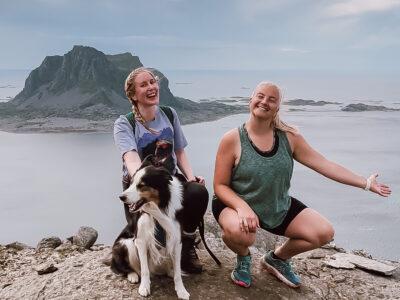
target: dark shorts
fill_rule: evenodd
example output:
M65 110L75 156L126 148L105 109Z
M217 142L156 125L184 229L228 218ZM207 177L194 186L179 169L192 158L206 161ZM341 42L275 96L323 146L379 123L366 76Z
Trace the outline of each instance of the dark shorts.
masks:
M289 225L298 214L307 207L307 206L300 201L293 197L291 197L291 203L288 211L284 219L280 225L271 229L262 228L274 234L284 236L286 230ZM228 207L223 203L214 195L212 202L212 212L218 223L219 216L223 209Z

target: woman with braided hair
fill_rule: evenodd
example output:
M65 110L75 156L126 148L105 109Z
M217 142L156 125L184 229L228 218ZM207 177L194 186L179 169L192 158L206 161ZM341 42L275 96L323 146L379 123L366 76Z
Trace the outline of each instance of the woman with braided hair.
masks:
M125 80L125 93L132 104L133 116L131 123L127 116L122 115L114 123L114 137L115 143L119 150L123 161L123 189L128 188L133 175L140 166L142 161L146 156L163 150L157 145L171 145L170 150L172 159L168 169L173 174L177 174L179 168L181 177L185 177L188 182L185 186L183 205L183 213L184 217L182 243L182 256L181 263L182 271L189 273L201 273L202 267L194 248L195 232L203 217L208 205L208 192L204 185L204 179L199 176L194 176L193 172L184 149L188 145L176 112L172 107L159 107L159 85L157 77L148 69L142 67L132 71ZM125 214L129 214L129 209L125 204ZM160 243L164 237L156 236Z

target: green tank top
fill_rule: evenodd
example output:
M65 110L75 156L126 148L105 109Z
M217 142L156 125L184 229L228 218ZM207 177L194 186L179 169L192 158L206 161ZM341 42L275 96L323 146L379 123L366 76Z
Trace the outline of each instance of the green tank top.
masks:
M281 224L286 215L291 203L291 199L288 192L293 171L293 161L291 149L285 131L277 130L279 143L277 152L273 156L265 157L261 155L253 148L244 128L244 123L239 129L241 148L241 155L238 165L233 168L230 187L235 191L238 196L245 200L258 216L260 221L260 226L265 229L272 229Z

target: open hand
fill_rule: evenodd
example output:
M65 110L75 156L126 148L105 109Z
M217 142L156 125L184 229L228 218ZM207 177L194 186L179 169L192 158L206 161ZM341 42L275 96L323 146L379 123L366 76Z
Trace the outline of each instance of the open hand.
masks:
M391 191L390 187L384 184L377 182L376 178L380 175L377 174L370 175L371 181L370 191L371 191L384 197L388 197L391 193Z

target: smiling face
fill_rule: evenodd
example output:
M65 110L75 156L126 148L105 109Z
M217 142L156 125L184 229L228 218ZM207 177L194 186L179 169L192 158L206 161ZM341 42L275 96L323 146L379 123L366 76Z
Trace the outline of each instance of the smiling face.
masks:
M278 88L272 84L266 83L264 84L259 84L256 88L250 101L249 105L251 114L255 117L265 119L273 119L277 113L279 109L280 103L280 92Z
M134 98L137 103L142 106L151 106L159 104L159 86L157 81L153 74L147 71L143 71L136 75L134 81L134 85L135 89Z

